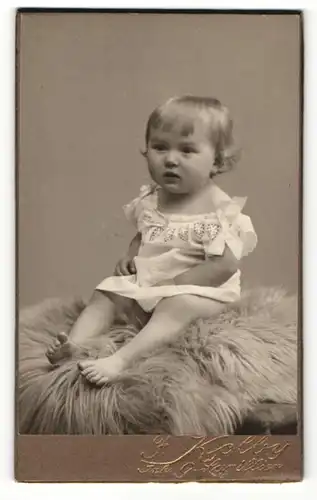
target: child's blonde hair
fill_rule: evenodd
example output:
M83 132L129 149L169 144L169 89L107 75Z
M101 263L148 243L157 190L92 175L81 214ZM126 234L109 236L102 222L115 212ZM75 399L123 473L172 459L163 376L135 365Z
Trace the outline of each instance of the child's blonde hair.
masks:
M209 123L210 129L210 140L215 150L215 164L218 168L217 174L231 169L240 157L240 153L234 145L233 132L233 123L227 107L222 104L219 100L211 97L204 97L189 95L173 97L155 109L149 117L146 127L145 139L147 148L150 136L151 129L163 127L171 127L173 118L167 117L167 111L173 106L182 106L195 109L204 114ZM188 122L182 131L184 135L188 135L193 132L193 127L192 123Z

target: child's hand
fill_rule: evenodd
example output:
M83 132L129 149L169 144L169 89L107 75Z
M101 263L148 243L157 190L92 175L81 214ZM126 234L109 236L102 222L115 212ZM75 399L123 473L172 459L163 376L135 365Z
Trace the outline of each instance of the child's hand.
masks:
M136 274L136 268L133 260L128 256L124 256L126 257L121 258L117 264L115 268L115 275L120 276L124 276L129 275Z

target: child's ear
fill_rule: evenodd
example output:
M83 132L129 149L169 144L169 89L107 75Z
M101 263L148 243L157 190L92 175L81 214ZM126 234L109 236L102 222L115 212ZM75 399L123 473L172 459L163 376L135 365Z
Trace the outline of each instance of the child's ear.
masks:
M210 178L214 177L218 172L219 170L218 166L215 164L214 163L210 171Z
M230 164L226 159L225 155L221 153L219 153L215 158L214 164L213 164L211 172L211 176L227 172L230 168Z
M141 155L146 158L147 158L147 150L145 149L141 150L140 151Z
M210 177L212 177L216 175L220 172L221 168L221 165L217 159L216 158L211 168L210 173Z

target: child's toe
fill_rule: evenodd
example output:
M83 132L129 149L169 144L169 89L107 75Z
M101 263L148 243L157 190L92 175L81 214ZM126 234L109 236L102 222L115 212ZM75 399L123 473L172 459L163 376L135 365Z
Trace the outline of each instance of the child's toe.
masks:
M89 367L87 368L86 368L83 372L85 376L92 376L97 373L93 368Z
M78 361L78 366L81 370L85 370L91 368L93 368L93 363L90 361L80 361L79 363Z
M99 386L103 385L107 379L99 374L95 375L90 377L90 381L96 385Z
M108 382L108 378L104 376L102 376L97 379L99 380L96 380L95 384L99 386L101 386L107 383Z
M63 343L67 342L68 338L67 334L65 332L61 332L57 334L57 338L59 342L63 344Z
M90 372L89 369L85 368L83 369L81 369L81 374L86 377Z

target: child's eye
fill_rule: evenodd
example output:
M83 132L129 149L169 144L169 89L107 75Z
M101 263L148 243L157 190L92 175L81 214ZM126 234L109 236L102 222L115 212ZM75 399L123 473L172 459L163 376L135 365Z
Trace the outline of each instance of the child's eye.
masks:
M152 147L152 149L159 151L165 151L167 150L167 146L164 144L154 144L150 147Z
M181 152L185 154L190 154L197 153L197 150L194 148L190 146L184 146L181 148Z

